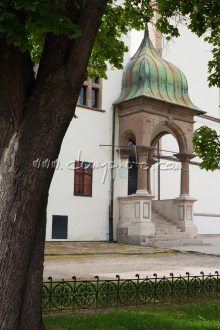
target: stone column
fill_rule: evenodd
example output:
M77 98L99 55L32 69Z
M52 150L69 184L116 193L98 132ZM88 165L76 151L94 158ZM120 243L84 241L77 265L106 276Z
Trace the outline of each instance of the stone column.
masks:
M92 87L91 83L87 85L86 92L86 105L89 107L93 106L92 105Z
M152 194L151 183L151 169L152 165L154 165L157 161L153 159L149 159L148 162L147 177L147 189L149 194Z
M138 154L139 158L138 171L138 176L137 191L142 191L148 193L147 188L147 155L145 154Z
M180 196L189 196L189 162L192 158L196 157L194 156L196 155L183 153L184 154L179 153L174 155L180 160L182 165L181 172L181 179L180 192Z
M148 178L148 148L146 147L137 147L138 159L138 171L137 190L136 194L143 194L145 195L149 193L147 188L148 188L147 180Z

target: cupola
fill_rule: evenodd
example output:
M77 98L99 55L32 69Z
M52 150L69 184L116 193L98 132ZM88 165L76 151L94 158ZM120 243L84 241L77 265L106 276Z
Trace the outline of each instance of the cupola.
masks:
M195 110L201 113L202 111L191 102L188 93L188 84L185 76L182 71L172 64L160 57L154 47L149 37L148 31L146 29L144 37L139 48L127 65L124 70L122 81L122 87L120 97L113 103L116 105L131 100L142 97L150 98L172 104Z

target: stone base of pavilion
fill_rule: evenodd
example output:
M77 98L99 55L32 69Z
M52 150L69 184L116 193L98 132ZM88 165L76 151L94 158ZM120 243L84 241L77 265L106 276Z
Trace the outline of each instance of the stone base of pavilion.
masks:
M155 235L155 226L151 220L152 200L154 196L146 193L145 191L137 191L137 193L129 196L123 197L118 197L119 203L120 203L119 220L117 228L117 241L130 244L135 244L140 245L144 241L144 237L151 235Z
M119 220L117 227L117 241L123 243L147 246L159 246L163 245L168 247L174 245L199 245L203 243L197 236L197 228L193 222L193 205L196 200L187 195L183 195L177 198L173 199L157 201L153 200L154 196L143 191L138 190L136 194L124 197L118 197L120 205Z

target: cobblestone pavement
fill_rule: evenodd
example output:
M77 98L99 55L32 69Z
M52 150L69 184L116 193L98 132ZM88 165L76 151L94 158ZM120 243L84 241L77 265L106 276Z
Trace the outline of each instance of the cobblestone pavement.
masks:
M200 271L204 271L206 274L213 273L217 270L220 271L220 236L204 236L204 242L210 242L211 246L192 246L188 247L180 246L175 250L148 247L132 246L115 243L85 242L47 242L45 250L44 277L45 282L50 275L55 280L62 280L60 279L70 280L72 276L76 276L78 280L83 279L91 279L98 274L101 279L114 279L117 274L123 279L130 278L134 278L137 273L142 277L151 276L155 273L159 276L168 276L171 272L175 275L184 275L187 271L194 275L199 275Z

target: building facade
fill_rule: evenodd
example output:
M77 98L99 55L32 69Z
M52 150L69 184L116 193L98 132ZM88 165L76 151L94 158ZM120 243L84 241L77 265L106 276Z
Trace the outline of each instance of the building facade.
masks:
M204 124L220 132L219 89L215 87L208 88L207 77L207 62L211 57L210 46L201 39L189 32L184 24L180 24L180 37L167 43L154 28L150 27L150 37L142 32L132 32L124 39L130 50L124 57L124 71L108 69L108 80L95 79L85 81L80 94L79 103L76 109L76 117L72 121L64 139L49 194L46 240L93 241L117 240L129 243L139 244L143 243L150 244L149 237L156 235L161 236L173 234L182 237L182 232L187 238L194 239L198 234L220 234L220 205L218 201L220 193L220 171L208 172L199 168L200 160L194 156L191 140L194 130ZM184 74L187 80L181 85L179 81L184 81ZM166 61L173 64L166 68ZM140 163L147 165L141 168ZM151 40L156 50L151 45Z

